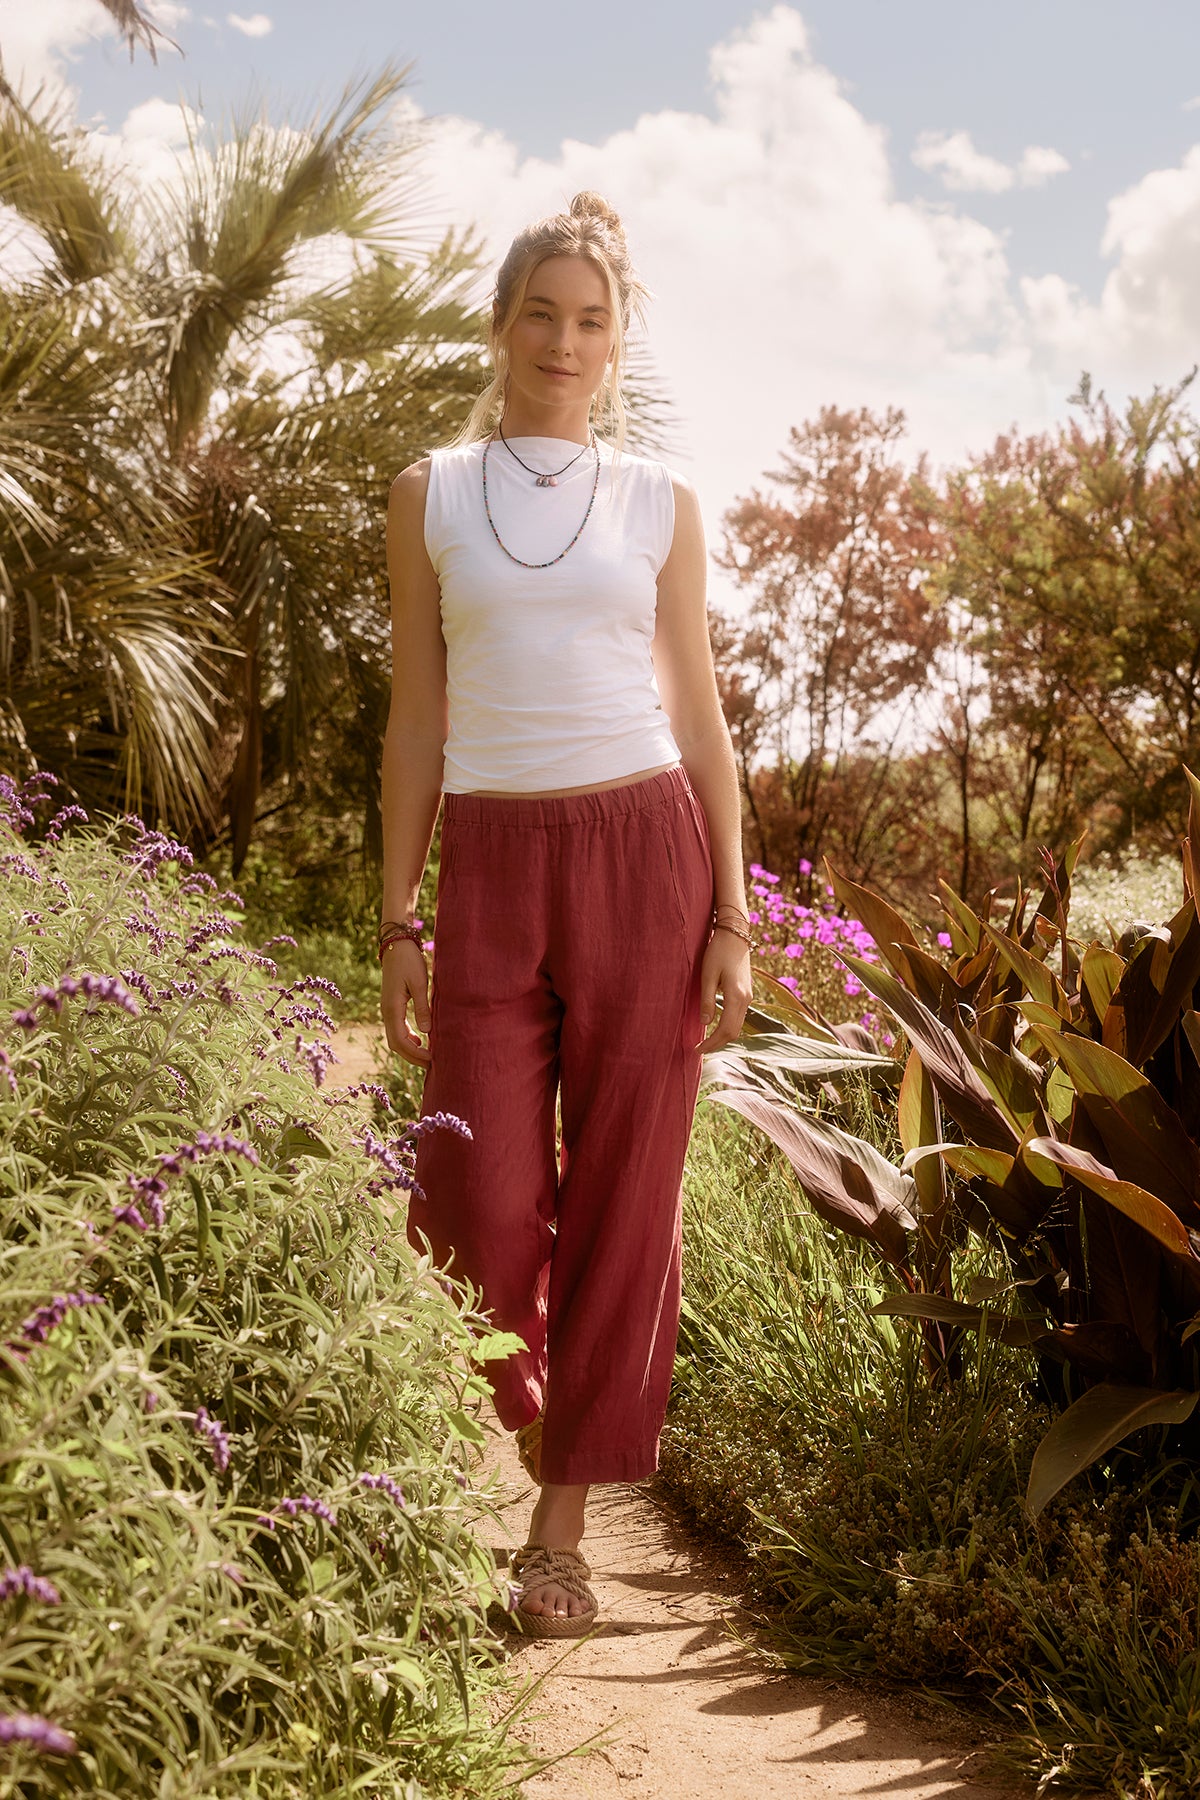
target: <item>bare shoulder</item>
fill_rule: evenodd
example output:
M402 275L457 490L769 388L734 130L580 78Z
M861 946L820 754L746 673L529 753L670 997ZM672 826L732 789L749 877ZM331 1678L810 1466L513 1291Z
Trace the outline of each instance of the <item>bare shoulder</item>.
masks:
M680 554L693 553L703 544L703 526L699 501L695 487L689 479L673 470L667 469L672 488L675 511L674 531L669 562L676 560Z
M403 521L409 521L422 516L429 485L431 459L427 456L411 464L394 477L389 494L389 513Z

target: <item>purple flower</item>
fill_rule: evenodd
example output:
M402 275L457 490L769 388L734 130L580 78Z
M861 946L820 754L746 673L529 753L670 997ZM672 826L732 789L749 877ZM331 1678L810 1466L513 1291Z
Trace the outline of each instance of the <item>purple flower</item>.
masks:
M20 1338L27 1343L41 1344L47 1340L49 1333L61 1323L70 1310L96 1304L104 1304L103 1296L79 1290L56 1296L46 1305L39 1308L25 1319L20 1328Z
M200 1406L193 1416L193 1429L197 1435L205 1437L208 1441L214 1466L219 1474L227 1469L230 1459L230 1438L218 1419L209 1414L205 1406Z
M49 823L44 842L47 848L52 847L59 842L67 824L74 820L84 824L88 824L88 814L78 805L68 805L57 812Z
M37 1575L28 1565L20 1564L13 1568L0 1571L0 1601L8 1600L19 1593L48 1605L61 1605L61 1596L51 1581Z
M53 1014L61 1013L64 1001L82 995L91 1002L114 1004L133 1016L139 1016L140 1010L137 1001L121 979L116 976L99 976L85 972L76 977L65 973L54 987L42 985L37 989L33 1007L13 1013L13 1023L28 1031L37 1027L37 1007L43 1007Z
M471 1140L473 1135L469 1126L460 1118L448 1112L439 1111L412 1122L405 1127L406 1132L412 1139L426 1135L433 1130L446 1129L467 1140Z
M953 941L951 935L947 932L938 932L936 940L939 946L945 949L952 949L953 945Z
M811 861L805 858L801 858L798 863L798 871L801 875L806 877L812 874L813 869L813 865Z
M297 1054L307 1060L317 1089L322 1087L328 1066L339 1061L328 1042L316 1040L310 1043L297 1035L296 1042Z
M19 1712L0 1716L0 1743L23 1742L49 1754L68 1756L76 1752L76 1741L70 1733L40 1715Z
M265 953L274 947L280 945L297 948L297 940L288 934L282 933L274 936L261 945L260 949Z
M175 1151L159 1153L158 1172L140 1176L126 1175L126 1184L135 1196L133 1201L114 1207L114 1220L144 1231L150 1227L141 1209L144 1205L149 1212L151 1222L160 1230L165 1223L168 1186L167 1177L179 1175L186 1164L195 1164L204 1156L215 1153L237 1154L256 1166L260 1158L254 1146L247 1141L228 1133L216 1134L201 1130L197 1132L194 1142L180 1144Z
M406 1504L403 1492L399 1485L389 1475L364 1472L359 1475L359 1484L366 1488L384 1492L394 1503L399 1508L403 1510Z
M6 1051L0 1047L0 1069L6 1078L11 1093L15 1095L18 1091L18 1085L11 1061Z
M285 1496L279 1501L275 1510L276 1514L282 1513L291 1518L303 1513L316 1517L334 1527L337 1523L336 1515L327 1504L305 1493L295 1498ZM268 1517L260 1520L273 1529L273 1520Z

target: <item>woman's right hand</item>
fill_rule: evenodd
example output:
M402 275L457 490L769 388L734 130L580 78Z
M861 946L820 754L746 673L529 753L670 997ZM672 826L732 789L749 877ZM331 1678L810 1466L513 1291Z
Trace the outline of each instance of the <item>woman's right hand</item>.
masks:
M408 1026L408 1012L410 1001L416 1031L428 1038L431 1022L428 989L428 970L425 957L419 945L409 939L394 945L385 952L382 963L381 1014L389 1047L408 1062L427 1067L431 1062L431 1051Z

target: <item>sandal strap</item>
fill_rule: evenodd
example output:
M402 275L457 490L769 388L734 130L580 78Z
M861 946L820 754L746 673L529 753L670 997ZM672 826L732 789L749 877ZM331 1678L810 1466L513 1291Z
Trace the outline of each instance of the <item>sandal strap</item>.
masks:
M559 1549L537 1544L529 1544L516 1551L510 1560L511 1570L525 1591L548 1585L555 1585L594 1607L597 1602L586 1582L591 1574L589 1566L579 1553L565 1548Z

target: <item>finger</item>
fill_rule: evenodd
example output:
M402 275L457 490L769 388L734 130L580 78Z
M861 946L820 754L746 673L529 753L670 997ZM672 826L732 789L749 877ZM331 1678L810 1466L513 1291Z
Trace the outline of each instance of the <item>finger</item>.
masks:
M710 976L707 971L702 975L700 1017L701 1039L698 1047L703 1049L707 1042L707 1037L715 1026L718 1016L716 989L717 985L715 974Z

